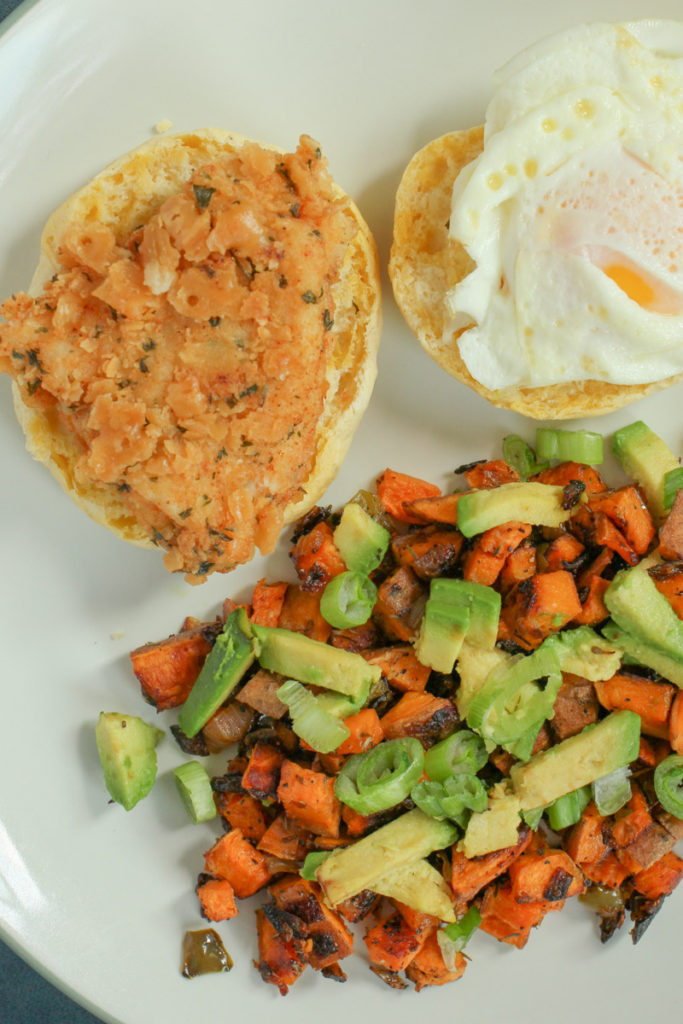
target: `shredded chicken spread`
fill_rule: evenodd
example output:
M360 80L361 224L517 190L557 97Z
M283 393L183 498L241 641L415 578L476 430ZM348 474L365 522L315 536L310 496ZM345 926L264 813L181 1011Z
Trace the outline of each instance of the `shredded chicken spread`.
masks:
M111 228L100 225L69 229L59 253L63 269L36 299L20 293L0 305L0 369L13 375L26 405L55 413L80 444L75 478L118 494L152 539L167 550L166 566L201 578L211 571L225 571L275 546L287 505L297 500L314 462L316 429L326 396L326 363L335 315L331 290L356 223L336 191L316 142L303 136L295 153L283 156L252 143L197 171L179 193L166 200L148 222L118 243Z

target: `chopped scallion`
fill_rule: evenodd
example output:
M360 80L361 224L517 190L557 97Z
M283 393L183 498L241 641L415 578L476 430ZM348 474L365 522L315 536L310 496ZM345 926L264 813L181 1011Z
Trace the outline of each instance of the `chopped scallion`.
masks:
M402 802L409 794L422 775L424 762L424 752L419 739L405 737L383 742L365 754L353 755L345 764L335 782L335 793L339 799L361 814L371 814L394 806Z
M191 761L178 766L173 772L179 794L194 824L210 820L215 817L217 812L210 780L208 775L203 766L197 761Z
M603 439L601 434L585 430L577 430L573 431L550 428L537 428L536 435L536 455L539 460L550 460L569 461L592 465L601 464L603 460Z
M566 828L577 823L591 798L591 787L587 785L563 795L552 802L546 809L549 824L552 829L556 831Z
M593 798L600 815L605 816L613 814L626 804L631 798L630 770L628 766L623 766L596 780L591 783Z
M663 507L666 511L672 507L676 494L683 486L683 466L667 472L664 476L662 486L662 501Z
M377 589L368 576L352 571L347 571L336 576L327 584L320 600L320 610L324 619L335 628L343 629L361 625L368 621L377 598Z
M654 774L654 786L657 797L666 811L678 818L683 819L683 756L672 754L663 760L656 768Z
M293 731L313 749L321 753L329 753L342 744L349 735L349 730L339 718L322 707L315 696L302 684L294 680L287 680L277 691L277 696L289 709Z

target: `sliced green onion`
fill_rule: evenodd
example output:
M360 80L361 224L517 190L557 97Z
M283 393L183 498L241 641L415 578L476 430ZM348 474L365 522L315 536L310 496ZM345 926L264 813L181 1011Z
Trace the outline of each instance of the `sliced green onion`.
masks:
M657 797L663 808L677 818L683 819L683 756L672 754L663 760L656 768L654 774L654 786Z
M517 471L521 480L526 480L531 476L541 471L547 465L537 463L535 453L529 444L518 435L512 434L504 437L502 448L504 460Z
M473 906L456 922L448 925L437 932L437 940L440 946L445 965L449 970L453 970L455 954L462 952L474 933L479 927L481 923L481 915L477 907Z
M312 748L321 753L328 753L334 750L350 736L349 730L339 718L322 707L315 696L302 684L294 680L288 680L277 689L277 696L281 702L287 705L292 722L292 730Z
M331 851L312 851L307 854L303 864L299 872L300 876L306 880L312 881L316 881L316 872L321 863L330 855Z
M631 798L630 770L628 766L623 766L596 780L591 783L593 798L600 816L605 816L613 814L626 804Z
M421 743L415 738L406 737L383 742L367 753L354 755L346 762L335 782L335 792L340 801L350 806L359 813L366 815L385 810L402 802L409 794L423 773L424 753Z
M679 467L669 471L664 476L662 484L662 501L663 507L666 511L672 507L676 494L683 486L683 467Z
M558 640L550 636L533 653L514 659L490 673L484 685L474 697L467 712L467 724L484 738L509 749L509 744L529 736L531 729L537 725L536 734L543 720L551 714L562 681L558 651Z
M587 785L563 795L552 802L546 809L549 824L553 830L558 831L575 824L580 820L582 812L591 800L591 787Z
M368 621L377 598L377 589L369 577L357 572L348 571L335 576L326 586L320 601L320 610L324 619L335 628L343 629L361 625Z
M545 809L545 805L530 810L522 811L521 816L526 825L534 831L537 830Z
M210 778L202 765L196 761L191 761L178 766L173 772L179 794L194 824L210 820L217 814Z
M488 798L485 786L476 775L461 773L450 777L443 782L427 781L419 782L411 791L410 796L414 803L426 814L439 820L449 819L458 820L465 810L482 812L488 806Z
M432 747L425 753L424 770L430 780L442 782L454 774L462 772L474 774L487 764L488 756L484 742L478 735L466 729L461 729Z
M539 427L536 431L536 455L539 460L550 460L569 461L592 465L603 463L603 439L601 434L584 430L578 430L574 431Z

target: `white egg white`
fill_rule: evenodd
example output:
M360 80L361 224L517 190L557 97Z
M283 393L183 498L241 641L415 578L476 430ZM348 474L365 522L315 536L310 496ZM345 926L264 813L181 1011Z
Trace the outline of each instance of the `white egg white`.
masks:
M513 60L498 73L496 91L487 111L484 152L461 173L454 186L450 231L474 260L476 268L447 294L447 331L470 324L459 340L461 355L474 378L490 389L595 379L620 384L644 384L683 372L683 23L646 21L623 25L587 24L542 41Z

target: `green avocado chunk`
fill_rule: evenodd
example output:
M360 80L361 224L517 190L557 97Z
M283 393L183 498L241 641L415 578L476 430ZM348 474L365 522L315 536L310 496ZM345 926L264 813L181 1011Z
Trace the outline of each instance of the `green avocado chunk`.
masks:
M550 803L563 795L590 783L635 760L638 756L641 719L634 711L623 710L611 714L598 723L587 727L553 747L534 756L527 763L513 765L509 776L524 812Z
M444 674L451 673L468 629L470 621L470 609L466 605L458 606L439 601L430 596L427 602L419 633L415 643L415 653L420 663Z
M417 808L404 814L347 847L334 850L318 868L316 874L328 903L333 907L365 889L372 889L375 881L386 876L390 873L427 856L434 851L445 848L454 842L458 834L458 828L450 822L431 818Z
M101 712L95 730L96 741L106 787L113 800L129 810L148 794L155 782L157 770L156 745L164 734L161 730L137 717L114 712Z
M628 475L632 477L643 489L649 507L656 519L661 519L665 512L663 491L664 479L667 473L679 467L679 460L662 439L642 421L637 421L620 429L613 435L612 444L614 454Z
M605 637L612 642L623 652L625 661L634 661L639 664L651 668L664 678L683 689L683 664L673 659L656 648L621 629L612 622L608 622L602 629Z
M231 612L226 621L223 630L218 636L187 699L179 711L178 720L179 727L186 736L193 738L224 702L255 660L250 637L251 628L244 609L239 608Z
M640 566L618 572L604 594L605 604L617 626L635 638L659 650L676 662L683 665L683 623L678 617L670 604L658 590L646 570Z
M390 533L356 502L349 502L344 507L339 524L334 531L334 541L348 569L359 573L368 574L380 564L388 547L390 538Z
M379 681L381 674L380 667L371 664L358 654L339 649L301 634L281 628L252 625L255 649L260 665L268 670L302 682L338 692L357 699L368 686Z
M470 537L507 522L514 520L535 525L558 527L569 518L570 510L563 507L563 487L533 481L507 483L491 489L482 489L464 493L458 500L457 511L457 526L466 537Z

